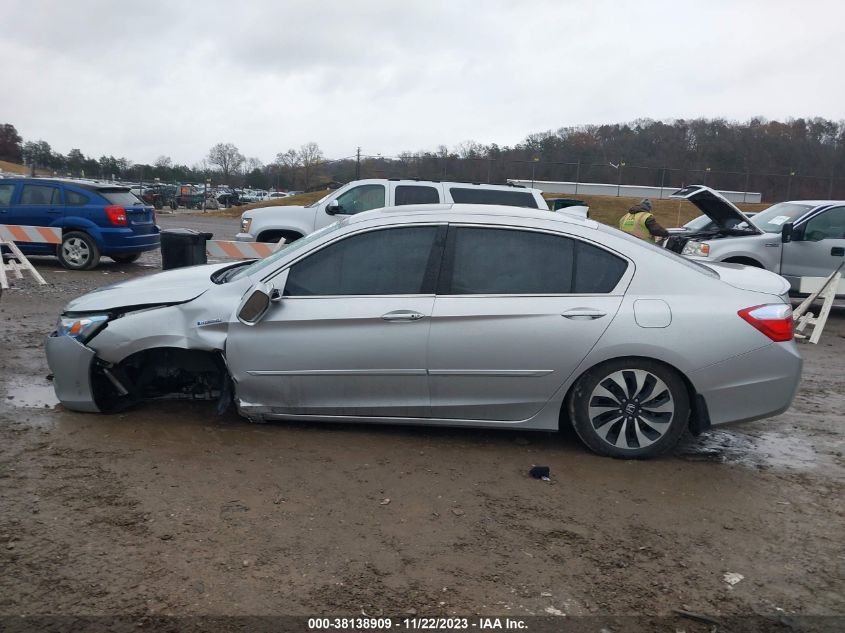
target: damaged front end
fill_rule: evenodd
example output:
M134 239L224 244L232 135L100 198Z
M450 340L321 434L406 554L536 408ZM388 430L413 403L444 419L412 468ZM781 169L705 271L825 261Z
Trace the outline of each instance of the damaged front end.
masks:
M57 397L64 406L75 411L108 413L123 410L143 400L166 399L217 400L219 412L226 410L232 401L232 385L221 350L184 336L170 334L159 337L158 345L132 350L129 346L136 342L142 347L145 337L140 336L145 321L150 321L152 312L156 323L168 322L168 308L175 308L178 304L160 306L136 306L125 311L101 314L67 313L60 318L57 328L46 340L45 347ZM124 342L123 352L131 352L115 361L115 342Z

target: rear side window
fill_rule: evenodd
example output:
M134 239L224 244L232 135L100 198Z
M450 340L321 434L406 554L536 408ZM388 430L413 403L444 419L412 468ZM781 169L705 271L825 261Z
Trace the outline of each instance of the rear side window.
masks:
M507 229L459 227L450 230L447 248L447 270L451 270L451 279L447 279L441 294L541 294L608 293L616 286L627 268L627 261L601 249L574 239L542 233Z
M0 184L0 206L7 206L11 204L12 195L14 191L15 185L10 183L8 184Z
M378 230L352 236L330 245L307 257L292 267L285 288L285 294L296 296L335 295L375 295L420 294L426 291L424 283L438 227L425 226Z
M20 200L20 204L25 205L42 205L61 204L60 190L55 186L39 185L24 185L22 189Z
M65 201L66 205L77 206L81 206L89 204L89 200L87 196L83 195L83 194L72 191L65 189Z
M407 185L398 185L395 190L395 205L398 206L420 204L435 204L440 202L439 193L436 188L429 186Z
M533 208L538 208L538 205L532 193L525 191L496 190L492 189L451 187L450 190L451 197L455 203L489 204L491 205L495 204L520 207Z
M120 189L115 190L98 190L97 193L105 198L110 204L122 206L132 206L134 205L143 204L140 199L128 190Z

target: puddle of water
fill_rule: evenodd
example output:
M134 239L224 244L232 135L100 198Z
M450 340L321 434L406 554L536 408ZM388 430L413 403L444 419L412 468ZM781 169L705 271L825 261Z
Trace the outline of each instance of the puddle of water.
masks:
M682 458L697 461L713 461L757 467L761 466L782 469L811 470L818 466L818 457L813 447L808 441L796 436L774 432L767 432L751 435L739 432L723 431L711 431L697 438L690 443L679 448L677 454Z
M2 399L6 405L10 405L15 408L50 409L56 407L59 403L51 383L45 380L29 377L25 379L12 379L7 381Z

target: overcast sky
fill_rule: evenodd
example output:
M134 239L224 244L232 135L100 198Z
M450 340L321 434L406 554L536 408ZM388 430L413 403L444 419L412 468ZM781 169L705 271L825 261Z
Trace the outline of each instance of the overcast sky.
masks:
M13 123L25 140L45 140L63 154L76 147L95 158L107 153L150 164L162 153L190 166L200 161L215 142L233 142L245 154L269 163L278 152L315 140L330 159L353 154L359 144L368 155L451 147L466 140L513 146L531 133L572 125L652 119L725 116L733 119L814 116L845 119L845 84L842 67L844 2L804 0L634 2L585 0L365 1L201 0L1 0L0 49L3 88L0 92L0 123Z

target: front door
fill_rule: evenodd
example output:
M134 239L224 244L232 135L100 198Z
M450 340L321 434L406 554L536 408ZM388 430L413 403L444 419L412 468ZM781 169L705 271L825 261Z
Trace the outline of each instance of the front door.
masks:
M60 186L46 184L23 184L19 190L18 199L9 209L6 220L7 224L31 226L49 226L61 219L64 212ZM26 253L55 253L56 249L55 245L43 243L21 243L17 245Z
M433 418L510 422L530 419L547 403L596 343L614 317L622 300L627 260L600 248L573 238L530 230L450 226L443 271L433 312L429 348L429 368Z
M237 395L245 410L256 406L262 413L288 415L395 417L428 417L429 397L426 368L426 348L434 299L434 272L437 268L445 226L421 225L368 231L348 236L306 256L291 266L284 283L283 296L255 327L232 322L227 343L227 362L237 385Z
M797 289L801 277L826 277L845 261L845 205L828 209L808 220L804 225L800 235L801 239L792 241L783 245L782 255L781 274L791 282L793 289Z

